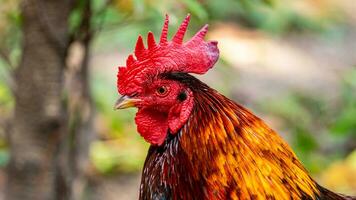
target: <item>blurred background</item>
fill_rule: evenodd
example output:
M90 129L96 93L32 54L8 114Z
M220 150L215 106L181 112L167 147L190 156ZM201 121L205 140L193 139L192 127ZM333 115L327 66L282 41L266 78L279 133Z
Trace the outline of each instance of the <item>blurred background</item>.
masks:
M124 65L128 54L132 53L138 34L146 35L151 29L158 39L165 13L170 15L170 36L174 33L187 13L191 13L192 18L187 39L206 23L211 26L207 38L219 41L221 56L214 69L199 78L217 90L255 112L286 139L311 174L321 185L338 192L356 195L356 3L352 0L187 0L168 1L148 0L22 0L0 0L0 199L50 199L129 200L138 198L140 174L147 151L148 146L136 131L134 120L135 110L114 111L113 106L118 96L116 85L117 66Z

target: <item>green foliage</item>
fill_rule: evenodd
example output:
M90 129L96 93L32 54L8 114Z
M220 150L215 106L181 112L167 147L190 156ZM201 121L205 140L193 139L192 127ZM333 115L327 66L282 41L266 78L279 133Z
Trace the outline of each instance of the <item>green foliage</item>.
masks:
M203 21L206 21L208 17L208 14L204 7L197 1L195 0L182 0L183 3L187 6L187 10L191 12L192 14L197 16L197 17Z
M113 109L115 103L118 98L118 95L116 89L116 85L114 80L109 81L99 75L94 77L93 76L92 87L96 107L107 123L111 131L111 132L107 134L115 134L113 136L117 134L121 133L125 130L125 126L133 123L132 119L134 118L134 110L125 111L123 115L123 113L119 113Z
M306 154L310 153L315 150L318 146L318 145L315 139L312 134L307 130L304 129L304 127L299 127L301 128L296 128L295 133L293 146L297 148L299 152L303 153L301 154Z
M19 9L19 1L15 0L1 0L0 15L0 73L0 132L2 136L0 139L0 166L1 168L5 167L9 160L9 155L8 148L5 141L4 137L6 133L6 127L2 126L5 121L10 115L14 106L14 100L13 95L9 87L12 80L10 79L11 72L17 65L19 61L19 57L21 53L21 49L20 45L21 37L20 29L21 27L22 21Z
M122 144L113 142L109 143L98 141L91 145L91 154L90 152L92 162L95 168L101 173L106 174L112 173L117 171L124 172L134 172L140 170L145 156L146 155L139 151L146 151L146 148L141 148L137 146L132 146L130 149L130 146L126 146L126 148L122 148L123 146Z
M356 138L356 68L354 68L348 73L346 75L343 82L342 93L342 98L340 104L342 104L343 105L338 112L332 124L331 125L331 133L336 135L346 137L344 136L349 136L355 138Z
M323 165L344 156L349 153L342 148L337 148L337 146L343 145L349 141L355 141L356 137L356 69L353 69L349 72L345 73L344 81L341 87L341 95L338 99L336 104L326 103L325 99L308 94L304 94L297 92L283 97L279 96L270 100L268 104L262 103L259 107L266 113L270 113L280 119L283 123L283 130L289 133L291 144L296 153L310 171L315 173L320 171ZM319 147L324 146L328 142L328 159L322 156L325 150Z
M6 166L9 160L9 152L5 149L0 149L0 167L2 168Z
M1 112L1 111L10 110L13 106L14 103L12 94L7 86L4 82L0 81L0 114Z
M0 7L0 38L7 38L0 40L0 51L2 56L0 58L0 62L2 61L3 64L10 64L12 68L18 64L19 57L21 50L20 46L21 36L21 31L22 19L20 13L19 6L19 2L15 0L13 1L7 0L3 0L3 2L0 2L1 6L7 9L3 11ZM5 66L0 63L0 68Z
M116 152L111 149L106 145L102 143L98 142L95 142L95 143L91 145L91 158L92 162L96 169L100 171L102 173L107 173L111 171L116 167L117 167L119 161L118 160Z
M134 110L116 111L113 108L114 104L118 98L116 89L115 76L111 80L103 77L99 74L92 77L92 90L96 107L97 108L99 121L98 126L99 133L105 140L95 142L91 145L90 158L95 168L100 172L104 174L112 173L117 171L124 172L131 172L140 170L144 160L147 150L147 145L137 133L135 127L133 119L135 111Z
M0 139L0 168L2 168L6 166L9 161L9 153L7 149L7 146L4 140L2 139Z
M241 1L229 0L216 1L214 0L208 0L204 5L207 10L210 17L214 19L234 21L238 21L240 24L263 30L271 33L278 34L287 32L293 30L305 30L320 31L329 30L329 29L343 20L342 14L333 10L324 14L308 15L308 14L298 10L293 6L296 2L289 0L273 0L269 1L247 0L239 0ZM339 14L332 14L337 13Z

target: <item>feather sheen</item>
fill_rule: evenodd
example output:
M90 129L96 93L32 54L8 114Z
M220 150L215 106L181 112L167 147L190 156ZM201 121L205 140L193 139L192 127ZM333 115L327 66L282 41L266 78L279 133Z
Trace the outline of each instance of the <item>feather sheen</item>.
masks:
M189 122L191 126L186 126L182 131L181 146L187 154L192 163L194 176L197 178L204 177L209 192L208 196L213 199L257 199L265 199L272 198L277 200L294 199L299 199L304 196L308 196L314 200L317 188L315 183L308 174L288 145L271 129L261 120L244 108L238 105L214 91L211 91L205 95L198 96L194 115ZM204 114L210 112L213 114L207 115ZM207 108L201 108L208 105Z
M170 75L169 79L176 79L188 85L194 93L194 107L190 118L177 135L170 134L162 146L151 146L145 164L141 182L140 199L154 199L155 194L165 199L235 199L246 200L253 199L257 200L270 199L278 200L299 199L323 199L320 192L320 187L309 175L286 142L281 139L276 132L267 126L264 122L249 111L220 94L195 78L187 75ZM335 195L336 199L344 199L340 196Z

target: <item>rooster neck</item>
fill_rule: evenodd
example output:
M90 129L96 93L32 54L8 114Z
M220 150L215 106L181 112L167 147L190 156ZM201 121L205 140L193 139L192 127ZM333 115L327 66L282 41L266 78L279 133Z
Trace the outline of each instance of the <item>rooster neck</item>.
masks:
M187 156L182 149L179 141L182 133L180 132L174 136L169 133L165 143L161 146L151 146L148 153L143 169L140 190L140 200L163 199L174 199L193 200L204 196L203 185L204 185L203 180L199 180L193 179L191 172L193 171L191 164Z
M161 147L151 146L145 164L142 176L140 192L140 199L226 199L273 199L277 200L292 199L324 199L333 195L326 196L317 183L313 181L290 148L280 137L261 120L246 109L225 97L190 75L182 74L171 74L166 77L180 81L188 86L194 92L194 107L190 117L179 133L173 136L169 135ZM335 194L335 199L343 199Z
M287 199L317 199L319 192L316 184L308 174L288 145L270 128L261 120L246 109L210 88L203 88L197 89L194 94L195 100L194 110L190 119L187 124L182 130L182 136L180 140L182 148L189 158L192 163L193 169L193 177L197 179L204 179L206 187L208 191L208 199L274 199L278 200Z

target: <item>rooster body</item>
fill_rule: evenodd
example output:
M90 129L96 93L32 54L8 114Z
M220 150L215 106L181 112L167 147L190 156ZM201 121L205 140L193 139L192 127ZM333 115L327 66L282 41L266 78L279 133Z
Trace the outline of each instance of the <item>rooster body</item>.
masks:
M159 44L155 43L152 33L148 34L148 49L144 48L141 36L137 41L135 52L136 60L131 54L127 61L127 67L119 67L118 82L119 93L125 95L116 103L116 108L125 108L134 106L138 108L135 120L138 131L151 145L144 166L140 188L140 200L222 200L226 199L247 200L253 199L258 200L271 199L275 200L302 199L331 199L338 200L354 198L336 194L318 185L309 175L288 145L270 128L260 119L246 109L227 98L189 74L194 73L203 74L212 67L218 58L217 42L205 42L203 38L207 30L205 25L189 42L182 44L183 37L189 22L189 15L184 21L171 42L167 42L168 16L165 22Z
M170 74L164 78L181 82L193 90L195 97L194 108L188 121L177 135L169 134L162 146L151 146L143 169L140 195L140 199L247 199L273 199L277 200L294 199L345 199L341 196L330 192L323 188L313 181L287 144L261 120L250 112L212 89L192 76L185 74Z

